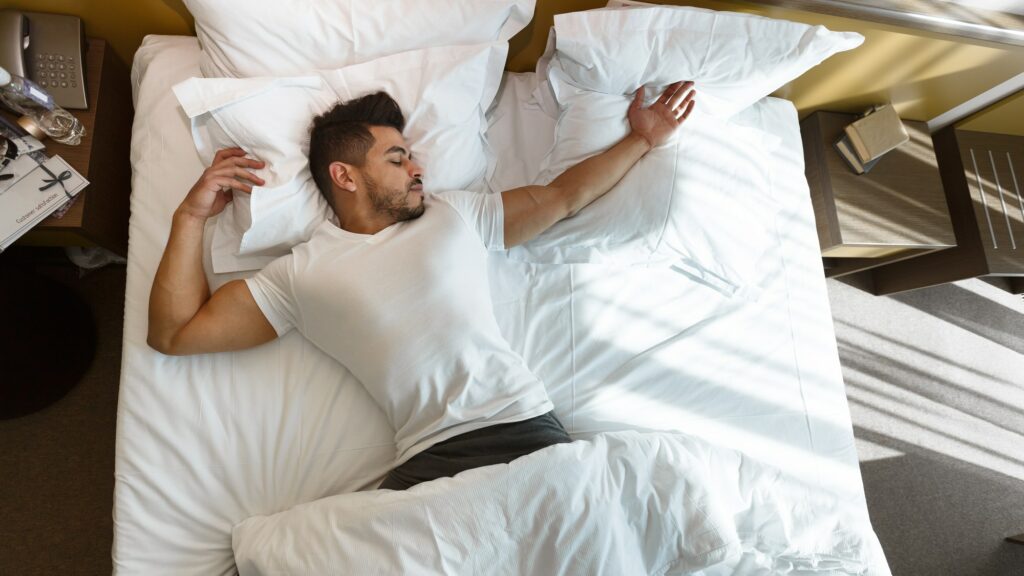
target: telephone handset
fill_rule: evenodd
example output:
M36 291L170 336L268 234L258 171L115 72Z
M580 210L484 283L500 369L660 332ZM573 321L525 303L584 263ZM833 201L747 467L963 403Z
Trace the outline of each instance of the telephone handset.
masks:
M83 24L77 16L10 10L0 10L0 66L10 72L30 79L51 94L58 105L70 109L87 109L84 60L86 44Z

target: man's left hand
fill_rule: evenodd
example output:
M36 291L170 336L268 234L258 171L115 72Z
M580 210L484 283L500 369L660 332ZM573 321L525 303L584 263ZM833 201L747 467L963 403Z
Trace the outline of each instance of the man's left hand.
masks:
M632 131L643 138L653 148L665 142L688 117L692 111L695 103L694 96L693 81L679 81L668 86L659 99L649 107L643 108L644 94L643 85L638 89L628 111L627 115Z

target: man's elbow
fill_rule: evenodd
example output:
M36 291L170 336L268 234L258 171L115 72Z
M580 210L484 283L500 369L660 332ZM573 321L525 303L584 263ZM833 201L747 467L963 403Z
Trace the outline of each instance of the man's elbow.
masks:
M175 344L175 338L161 335L150 332L147 336L147 343L150 348L165 355L174 356L182 355L182 353Z

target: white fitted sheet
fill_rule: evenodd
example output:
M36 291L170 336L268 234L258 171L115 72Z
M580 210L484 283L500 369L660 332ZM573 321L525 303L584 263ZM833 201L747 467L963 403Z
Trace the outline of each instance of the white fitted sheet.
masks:
M763 259L762 294L758 301L729 300L676 271L660 269L612 269L597 265L539 266L494 259L491 272L496 313L506 337L547 385L559 417L575 437L619 428L680 430L744 452L844 498L863 503L863 493L806 182L795 110L787 101L765 99L757 107L762 127L784 138L775 156L775 195L784 207L775 220L777 236ZM122 368L117 427L113 553L115 573L232 574L231 526L253 515L274 513L327 495L374 487L394 458L393 432L360 384L341 366L293 332L270 344L242 352L172 359L154 352L145 344L149 290L169 231L171 214L203 169L191 139L188 122L169 87L198 72L198 46L195 38L149 36L138 51L132 72L136 109L132 148L133 187ZM554 121L526 102L537 80L533 74L510 74L492 120L491 143L500 160L492 184L497 190L527 183L550 144ZM236 276L210 277L214 287ZM883 559L875 573L888 574Z

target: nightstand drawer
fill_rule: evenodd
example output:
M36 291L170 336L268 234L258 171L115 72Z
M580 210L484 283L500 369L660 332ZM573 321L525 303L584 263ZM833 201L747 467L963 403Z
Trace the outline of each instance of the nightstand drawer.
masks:
M1009 275L1024 275L1024 202L1021 187L1024 182L1024 137L988 133L956 130L956 137L961 161L963 165L963 182L957 182L959 188L965 188L970 197L981 246L981 252L988 274Z
M886 294L982 276L998 276L1011 277L1010 290L1024 293L1024 137L960 130L950 126L936 133L934 139L945 191L952 216L958 244L955 248L889 266L874 272L875 293Z

